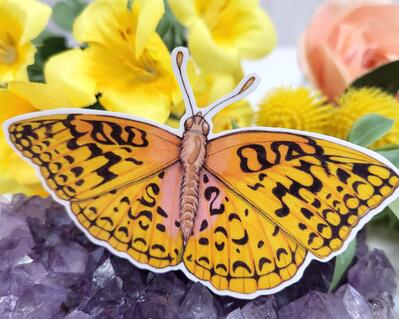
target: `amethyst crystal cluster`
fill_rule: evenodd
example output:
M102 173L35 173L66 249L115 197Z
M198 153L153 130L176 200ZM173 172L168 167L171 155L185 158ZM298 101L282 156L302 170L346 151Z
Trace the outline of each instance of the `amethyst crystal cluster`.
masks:
M218 318L239 319L260 318L333 319L379 319L392 318L393 297L396 287L394 280L395 273L389 261L381 250L368 251L363 239L358 246L356 261L349 271L343 285L333 293L327 293L333 270L333 262L325 263L312 262L299 282L272 296L262 297L249 301L217 296L200 284L189 281L179 271L159 275L135 268L127 261L114 256L103 248L93 245L73 224L62 207L49 199L45 200L35 197L30 198L16 196L11 204L0 204L0 319L103 319L156 318L170 319L214 319Z

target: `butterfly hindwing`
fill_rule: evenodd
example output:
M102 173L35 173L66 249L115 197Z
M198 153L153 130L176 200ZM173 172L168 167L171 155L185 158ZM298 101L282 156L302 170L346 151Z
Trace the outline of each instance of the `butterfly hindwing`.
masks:
M399 178L396 170L364 152L330 140L286 132L253 131L233 133L210 141L205 167L266 217L277 225L292 238L318 258L323 259L340 250L354 228L369 211L377 209L399 186Z
M193 234L190 238L185 249L183 260L188 271L196 277L204 281L208 281L216 290L223 291L227 290L239 294L249 294L261 290L269 290L280 285L294 277L298 270L303 264L307 254L306 250L282 231L280 227L269 220L207 171L203 169L199 193L199 206L194 226Z
M78 200L92 197L145 177L177 161L179 156L180 138L162 129L147 123L109 115L97 113L77 114L70 113L39 116L11 123L8 128L10 140L19 152L39 167L48 187L53 191L58 198L65 200ZM163 154L155 157L154 154Z
M180 262L183 247L181 233L179 227L179 197L174 195L179 194L182 175L181 166L177 163L152 176L138 182L112 190L101 195L88 199L71 203L71 210L76 217L77 222L94 238L109 245L118 252L125 253L141 264L146 264L158 269L176 265Z

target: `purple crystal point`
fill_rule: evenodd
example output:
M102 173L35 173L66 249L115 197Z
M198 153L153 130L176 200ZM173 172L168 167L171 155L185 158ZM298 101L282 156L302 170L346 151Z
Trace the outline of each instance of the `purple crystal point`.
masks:
M242 312L240 308L238 308L229 313L226 317L226 319L244 319Z
M103 289L107 288L108 289L112 286L121 289L122 283L121 279L117 276L114 268L112 264L110 259L108 257L101 266L97 268L93 274L92 281L92 292L96 292Z
M74 311L65 317L64 319L94 319L90 315L85 313L81 311Z
M346 309L350 316L354 319L373 319L372 311L371 307L367 301L357 292L355 288L348 284L346 284L339 289L336 294L340 296Z
M375 319L394 319L393 308L394 305L392 300L392 296L390 295L386 292L385 292L378 296L379 297L374 297L370 299L369 300L372 310L372 318Z
M25 290L24 294L20 297L16 303L14 311L15 318L22 318L39 319L50 318L55 319L62 318L63 316L62 304L66 301L67 295L67 291L64 287L48 286L39 284Z
M46 218L46 212L48 209L50 210L60 205L49 198L47 199L40 198L42 197L36 196L29 197L22 195L17 195L12 198L11 210L15 212L19 216L25 219L28 217L38 219L44 225Z
M1 273L0 274L0 296L5 296L10 295L21 296L27 288L31 288L34 284L38 284L42 282L43 278L47 275L47 271L44 269L43 265L37 262L32 262L30 263L17 265Z
M312 261L309 265L305 270L303 277L297 282L274 295L278 306L280 308L301 297L312 291L328 292L330 285L334 270L334 261L330 261L326 263L322 263L317 261Z
M13 313L16 303L18 299L16 296L10 295L8 296L6 296L0 297L0 318L5 319L13 319Z
M106 313L110 318L118 318L125 310L131 306L130 301L126 299L122 289L122 280L117 276L114 268L109 258L107 258L95 271L92 278L90 290L87 295L89 296L84 303L85 303L81 310L91 315L95 318L101 314L105 317Z
M33 248L34 244L32 237L28 229L22 228L16 228L12 233L0 240L0 271L3 271L10 267L29 254Z
M324 293L314 291L280 309L279 314L279 319L321 319L319 318L328 319L352 319L346 310L342 300L340 296Z
M85 269L88 257L88 252L83 247L76 243L71 243L70 245L66 246L62 244L55 246L50 249L49 260L49 269L54 272L59 273L84 274Z
M0 240L1 240L6 237L13 233L19 229L29 230L28 226L24 218L15 214L13 211L11 206L6 204L0 203Z
M136 318L167 319L176 319L180 318L179 313L178 307L173 298L167 295L160 295L150 292L139 298L133 314L132 318Z
M242 309L242 314L244 319L277 319L277 306L275 300L273 296L269 297L261 297L247 303Z
M161 294L166 294L172 297L176 303L180 303L186 291L186 286L182 279L179 278L177 272L167 272L169 273L157 275L152 279L148 285L146 290L149 291Z
M200 283L194 283L186 295L180 306L179 311L182 319L217 319L219 315L219 311L220 307L217 303L210 291Z
M375 298L384 293L388 293L392 297L395 293L396 289L395 278L395 272L390 262L382 250L374 249L361 258L348 272L348 282L362 295L367 299Z

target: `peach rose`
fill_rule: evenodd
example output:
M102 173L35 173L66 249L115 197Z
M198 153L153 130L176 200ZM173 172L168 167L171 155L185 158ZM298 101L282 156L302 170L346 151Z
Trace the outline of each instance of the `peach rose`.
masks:
M331 100L343 92L347 85L360 76L381 65L399 59L399 5L393 5L390 1L378 0L325 0L317 10L308 28L301 37L299 60L305 74L312 83L327 95Z

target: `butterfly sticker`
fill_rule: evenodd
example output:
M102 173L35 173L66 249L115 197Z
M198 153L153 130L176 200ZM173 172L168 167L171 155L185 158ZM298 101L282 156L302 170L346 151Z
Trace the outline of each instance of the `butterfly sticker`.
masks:
M222 108L244 97L254 90L259 80L254 74L245 78L232 93L200 111L196 106L186 72L188 53L183 47L172 52L174 69L182 91L187 111L178 130L139 118L116 113L86 110L64 109L28 114L11 119L5 125L5 130L11 144L25 159L36 167L43 184L54 199L65 206L71 218L92 241L107 248L114 254L127 259L137 267L160 273L172 270L182 270L190 280L200 281L217 294L249 299L261 295L272 294L299 280L311 260L327 261L345 250L348 244L365 224L399 195L399 170L383 157L369 150L335 138L307 132L278 128L254 127L213 134L211 119Z

